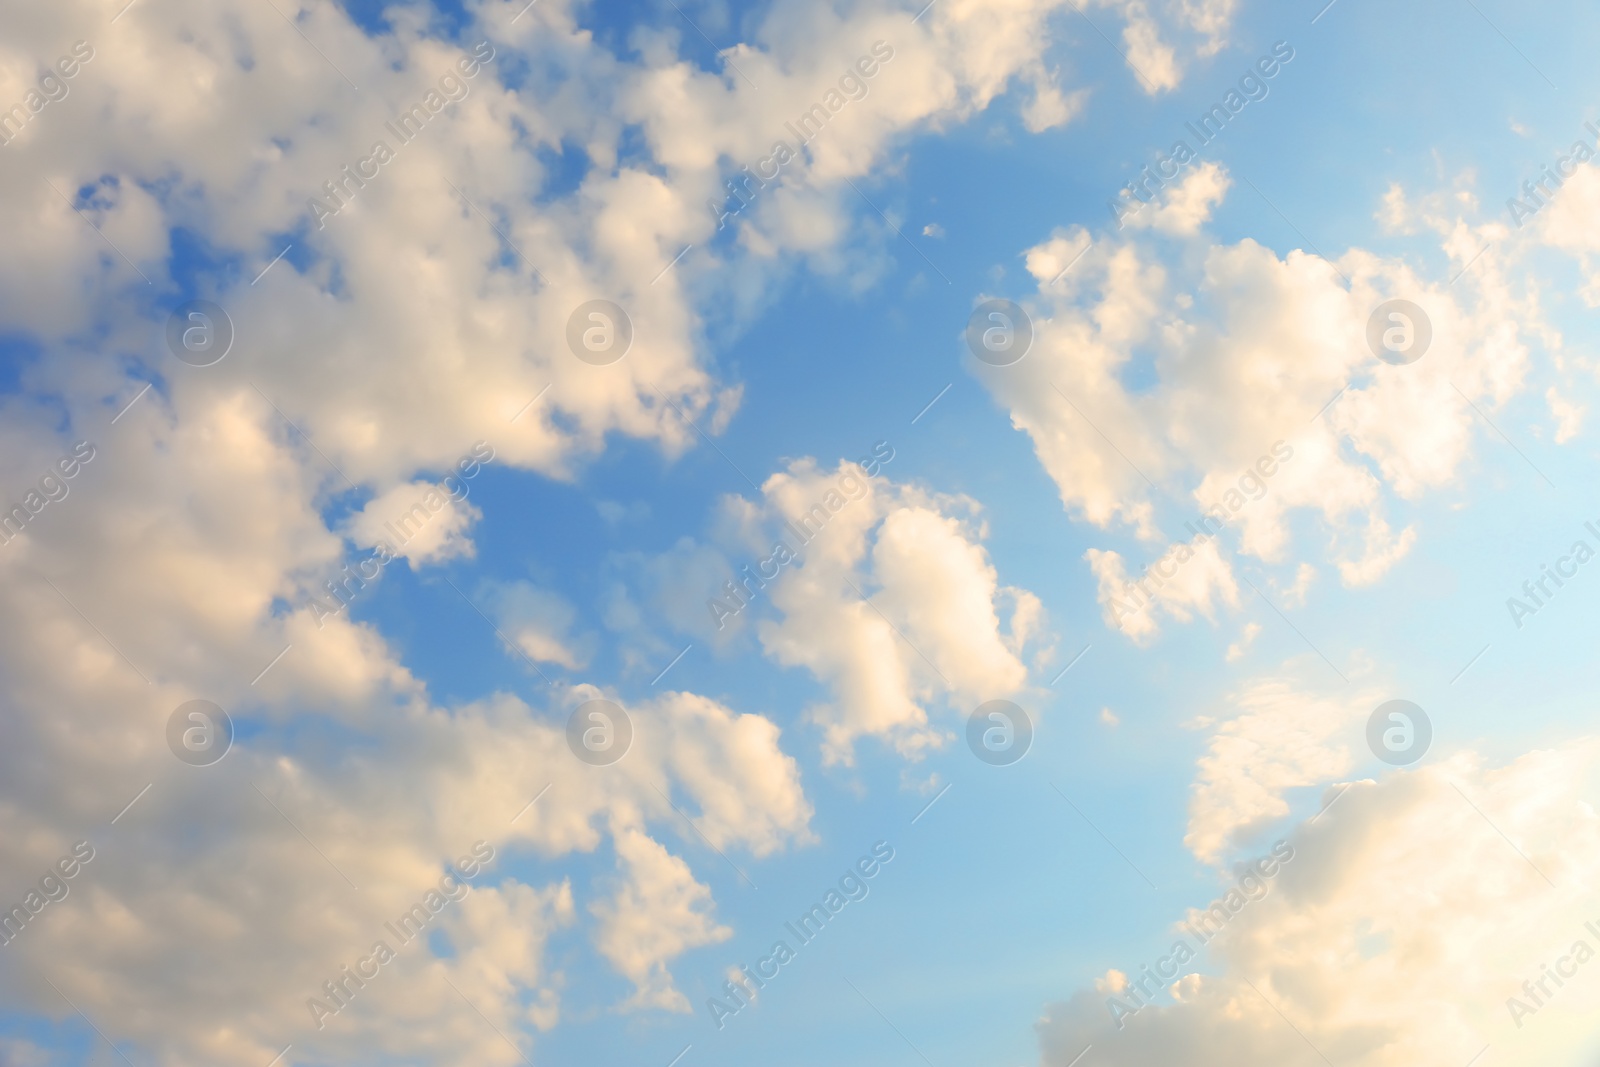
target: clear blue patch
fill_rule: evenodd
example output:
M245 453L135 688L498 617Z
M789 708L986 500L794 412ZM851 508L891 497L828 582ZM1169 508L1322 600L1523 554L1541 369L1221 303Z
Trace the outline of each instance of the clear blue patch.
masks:
M532 53L500 48L492 61L493 77L501 86L531 98L543 98L553 92L560 85L548 63L544 64L541 77L537 78L530 59ZM525 128L521 131L526 134Z
M269 735L270 731L266 721L243 717L236 711L228 709L223 710L228 711L233 727L233 743L237 745L247 745L259 738Z
M244 267L237 253L215 246L205 234L182 226L172 228L169 233L171 255L168 270L179 291L177 299L182 301L216 291L224 280L237 277Z
M388 9L399 6L421 7L421 4L401 5L391 0L344 0L341 6L354 23L370 36L382 36L392 33L392 25L385 14ZM458 0L433 0L427 28L431 34L452 39L458 38L461 32L472 20L463 3Z
M628 124L622 128L618 139L617 154L619 165L641 166L654 161L644 127L638 124Z
M1148 348L1140 347L1134 350L1118 372L1117 377L1125 389L1132 393L1148 393L1160 386L1161 382L1155 353Z
M320 258L310 240L311 224L309 218L302 218L294 230L267 235L266 244L258 251L259 259L252 257L246 265L245 279L252 285L271 271L287 268L304 275Z
M684 2L663 3L658 0L618 0L608 3L594 3L579 21L581 27L591 30L599 46L622 58L637 60L640 54L631 45L631 36L643 26L678 34L679 54L703 70L733 78L739 77L722 59L719 52L751 37L744 27L757 22L765 6L735 15L728 3Z
M67 1013L60 1023L54 1023L41 1016L8 1011L0 1014L0 1030L8 1039L26 1041L53 1055L47 1055L43 1063L91 1063L95 1055L104 1053L104 1042L82 1018L74 1012Z
M426 567L423 575L414 574L406 560L396 559L383 568L381 576L358 593L350 610L353 620L376 624L404 661L418 665L419 676L427 677L432 699L446 705L471 701L501 690L520 694L536 705L543 702L534 692L545 690L545 683L513 651L503 646L491 621L493 614L478 588L481 579L471 574L471 562L448 575L456 588L441 578L438 566Z
M660 26L663 21L663 12L673 18L686 33L694 33L682 21L680 16L666 5L652 0L619 0L611 3L592 3L584 10L574 12L579 28L592 31L597 46L621 58L637 59L638 55L630 46L629 37L636 29L646 26Z
M547 202L569 196L578 189L592 166L592 160L580 145L564 140L557 150L547 145L541 144L534 150L538 160L546 169L544 182L539 194L539 202Z
M21 392L21 379L25 369L37 362L43 356L43 349L34 339L22 333L0 333L0 393L13 394Z
M340 6L355 24L370 36L386 35L392 32L392 26L384 15L385 10L393 5L385 0L346 0Z

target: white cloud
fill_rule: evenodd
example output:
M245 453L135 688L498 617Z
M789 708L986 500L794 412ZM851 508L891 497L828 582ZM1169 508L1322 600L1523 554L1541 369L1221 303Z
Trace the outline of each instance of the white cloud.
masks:
M1600 168L1592 164L1579 164L1530 224L1536 239L1577 259L1587 281L1581 293L1589 307L1600 306L1600 268L1595 265L1593 257L1600 253Z
M1576 437L1581 430L1586 411L1586 406L1569 400L1559 395L1556 389L1552 387L1546 390L1545 398L1556 425L1554 440L1559 444L1564 443Z
M863 465L842 461L830 471L807 456L766 479L759 499L725 496L713 518L709 545L684 538L664 554L625 558L613 600L612 627L666 662L679 650L651 628L664 620L672 629L727 649L752 633L767 658L785 667L802 667L828 688L830 698L808 708L806 718L821 730L824 755L829 762L851 763L856 739L877 736L910 758L946 742L949 732L929 719L932 708L967 710L986 700L1018 693L1027 686L1027 658L1045 664L1055 653L1041 600L1027 589L1003 585L981 542L986 535L976 502L865 474ZM892 448L881 441L864 461L874 469L893 456Z
M1374 691L1325 695L1310 692L1286 679L1270 678L1252 682L1228 700L1238 712L1219 724L1203 718L1190 725L1212 730L1192 788L1185 844L1201 860L1215 864L1236 839L1288 814L1287 791L1331 781L1353 770L1355 757L1350 747L1351 727L1381 702L1382 697Z
M1282 606L1292 608L1304 606L1311 587L1316 578L1317 570L1311 563L1301 562L1296 569L1294 581L1281 589L1279 595Z
M1098 237L1073 229L1058 231L1025 254L1039 291L1028 307L1036 335L1028 356L1010 368L972 367L1032 443L1070 515L1103 528L1124 528L1143 542L1170 542L1177 529L1161 527L1156 503L1181 495L1233 528L1219 562L1231 570L1231 548L1272 563L1288 556L1290 517L1301 509L1319 517L1332 561L1347 586L1374 583L1416 544L1416 528L1394 529L1387 514L1389 496L1410 499L1457 484L1482 432L1480 417L1462 397L1491 413L1523 388L1530 338L1551 339L1536 300L1508 281L1505 263L1484 257L1458 287L1422 277L1405 264L1353 248L1333 263L1298 250L1281 257L1250 240L1218 245L1200 228L1187 237L1185 254L1169 258L1140 231ZM1378 304L1396 296L1421 304L1432 322L1432 344L1422 360L1403 367L1380 362L1367 347L1367 321ZM1183 223L1166 228L1180 237L1207 215L1226 188L1221 170L1196 172L1147 211L1152 228L1167 210ZM1444 244L1460 272L1494 228L1472 231L1458 218L1442 226ZM1106 548L1092 556L1103 602L1123 578L1122 553ZM1208 595L1192 593L1182 609L1207 615ZM1129 635L1153 637L1158 619L1147 615ZM1461 210L1472 206L1458 197L1434 206Z
M1068 93L1061 90L1055 82L1055 77L1039 71L1028 75L1028 79L1033 88L1033 97L1023 106L1022 115L1025 128L1032 133L1040 133L1069 123L1083 111L1087 104L1089 95L1088 90L1081 89Z
M645 713L664 722L660 738L652 742L661 746L660 761L675 774L696 804L698 831L717 848L744 847L757 857L765 857L791 844L815 841L807 828L813 810L803 791L797 762L779 747L780 730L771 720L756 714L738 714L709 698L677 691L663 695L645 708Z
M766 480L763 504L750 518L774 529L784 522L808 535L809 543L798 545L804 562L791 566L765 591L779 617L762 619L758 628L762 646L771 659L786 666L802 666L830 687L833 700L810 709L809 718L823 729L825 757L849 764L856 737L878 735L909 757L944 743L941 731L929 723L928 708L938 695L960 708L1021 691L1028 674L995 606L1004 591L1015 606L1012 625L1036 626L1040 609L1030 593L1003 590L975 531L958 516L971 502L934 496L881 478L857 479L848 463L829 473L803 459Z
M544 957L548 933L573 923L575 912L570 884L564 882L541 889L513 882L502 888L491 887L471 892L448 917L445 926L454 941L467 948L449 966L452 981L471 1003L510 1009L495 1023L508 1031L524 1023L549 1031L558 1021L558 992ZM525 1007L519 1003L523 996L530 997Z
M1242 631L1239 640L1228 647L1225 657L1228 663L1232 663L1242 659L1260 633L1262 628L1259 623L1247 623Z
M559 594L527 581L517 581L491 586L484 600L497 619L501 632L529 657L538 662L555 664L571 670L579 670L587 666L595 643L590 636L572 634L578 615L571 604Z
M615 56L565 2L539 3L518 22L469 13L462 41L491 37L498 56L363 185L345 178L394 118L466 56L416 8L388 8L389 32L367 32L335 4L224 7L187 0L121 14L86 1L17 7L0 48L0 101L18 98L22 76L89 32L96 55L13 145L0 181L0 321L42 347L0 402L4 484L25 484L82 436L100 448L70 493L0 553L0 676L8 706L49 710L17 716L0 765L0 868L34 871L151 785L65 903L11 946L19 974L47 974L120 1042L157 1062L266 1064L293 1038L296 1055L331 1062L371 1055L494 1064L519 1061L483 1017L511 1032L552 1025L562 1005L545 939L594 905L566 883L529 887L500 872L441 919L457 953L448 966L415 944L322 1032L311 1027L304 1001L381 935L373 916L400 913L472 839L549 858L596 849L613 829L626 880L600 907L607 957L639 984L636 1003L676 1007L671 959L722 934L694 872L656 839L683 830L664 795L678 795L717 846L760 856L810 840L810 805L772 722L684 693L638 708L636 748L602 784L565 751L562 703L536 708L507 695L441 708L373 626L314 614L308 603L347 561L345 534L364 547L473 442L486 439L506 467L567 480L619 435L676 455L698 440L682 414L720 433L741 395L707 368L695 285L725 286L736 309L759 305L768 279L750 241L711 253L719 160L751 161L857 57L835 42L893 40L897 53L867 98L833 120L793 190L776 190L749 219L766 255L825 257L862 233L844 179L864 177L908 135L968 118L1022 78L1035 127L1070 119L1082 97L1041 72L1061 0L942 0L911 30L901 7L778 5L727 56L763 82L760 93L682 62L668 34L643 31ZM903 571L921 557L956 565L944 593L964 604L1005 597L974 535L956 530L949 508L897 490L902 518L875 565ZM183 230L214 264L199 293L227 307L236 335L228 357L205 371L175 363L161 339L173 280L173 234ZM1014 684L1024 673L992 606L965 631L936 613L918 633L959 685ZM215 774L177 774L162 737L168 714L202 693L253 727ZM627 357L605 368L578 361L562 344L572 310L599 295L624 304L636 330ZM588 653L553 601L530 603L516 640L531 654L580 670ZM414 567L468 555L476 507L444 506L401 548ZM540 153L574 144L593 164L572 190L556 190ZM925 700L927 680L890 635L889 695ZM670 919L649 941L626 935L624 899ZM6 1002L21 1011L58 1014L53 992L13 982ZM338 214L313 220L308 201L336 177L349 183ZM838 588L810 605L823 625L849 612ZM869 581L865 541L834 565ZM906 610L924 603L898 579L881 594ZM1038 623L1017 593L1015 628ZM452 976L466 1002L431 978ZM697 254L660 273L691 242Z
M1229 563L1221 556L1215 540L1191 542L1179 542L1161 555L1135 579L1129 577L1122 557L1114 551L1090 549L1084 554L1098 583L1097 596L1107 628L1119 630L1137 643L1146 644L1159 633L1159 621L1163 616L1188 623L1197 613L1214 622L1217 605L1240 606L1240 589Z
M437 1060L466 1053L485 1063L514 1062L517 1055L482 1025L479 1011L510 1032L553 1025L560 1007L560 978L543 959L545 938L573 920L575 892L564 885L528 888L505 875L507 857L529 849L547 858L596 849L619 818L635 837L653 823L686 838L670 794L721 850L758 856L809 840L810 806L773 723L685 693L633 708L635 746L603 780L567 752L562 706L540 712L509 696L449 710L431 708L377 640L345 646L346 669L371 679L346 711L343 691L318 699L316 675L300 674L292 693L300 717L291 729L275 725L280 709L250 701L248 675L208 692L261 727L214 772L176 767L162 737L166 717L191 689L122 681L120 660L96 670L61 672L30 648L7 645L38 663L8 662L7 678L51 694L51 719L17 726L20 748L54 765L96 768L86 782L43 777L12 756L5 775L19 790L1 810L6 870L44 870L69 842L87 832L101 855L78 877L70 897L6 948L31 973L48 973L67 995L94 1005L97 1024L165 1061L267 1062L290 1040L308 1057L342 1059L362 1048ZM475 837L490 843L501 857L441 919L457 954L446 966L414 942L321 1031L305 1002L386 934L381 921L400 915L440 880L440 859L461 856ZM50 623L34 638L44 647L100 652L105 642ZM180 1001L209 1020L228 1015L230 1027L173 1027L163 1006ZM657 1004L671 986L669 945L664 941L646 973ZM354 746L327 746L319 722L341 713ZM10 989L13 1005L55 1011L35 989ZM152 789L110 830L105 824L153 779ZM440 965L472 1003L470 1007L432 975ZM108 703L127 710L115 725L96 728ZM649 863L677 869L683 864L654 845ZM572 704L601 693L580 685L568 697ZM106 601L85 596L87 610L104 611ZM632 835L619 848L643 852Z
M384 543L396 556L406 558L413 570L424 564L474 556L474 547L467 532L472 523L481 517L481 512L464 497L453 496L444 486L421 481L396 486L374 498L351 516L347 528L350 537L359 546L371 548Z
M1126 21L1122 34L1128 64L1139 77L1141 86L1152 95L1175 88L1181 80L1181 69L1175 49L1161 39L1160 26L1150 15L1144 0L1100 0L1101 6L1120 8Z
M1165 192L1156 202L1153 210L1142 210L1127 217L1124 224L1136 229L1153 229L1174 235L1193 236L1210 220L1215 209L1225 198L1233 182L1226 168L1217 162L1206 162L1195 167L1179 182Z
M1514 1062L1576 1063L1593 1039L1589 1005L1600 981L1592 963L1518 1028L1507 1003L1579 938L1596 945L1584 924L1597 918L1593 898L1600 820L1587 800L1600 760L1600 747L1588 740L1557 751L1534 751L1502 768L1487 768L1471 753L1374 781L1354 782L1316 822L1301 826L1290 839L1295 853L1265 897L1242 910L1205 950L1204 962L1186 966L1163 997L1115 1026L1106 1005L1111 989L1085 990L1051 1007L1039 1027L1043 1064L1064 1067L1091 1042L1099 1062L1117 1067L1181 1060L1203 1066L1250 1062L1302 1065L1330 1062L1368 1067L1460 1067L1487 1047Z
M600 952L637 987L626 1005L633 1008L650 1007L686 1013L692 1010L686 997L676 988L665 966L666 961L690 948L721 942L732 936L732 929L717 924L712 917L710 888L696 882L687 864L644 834L628 827L617 827L613 834L623 880L610 898L592 903L590 910L600 922L596 940Z
M1227 43L1225 35L1232 22L1239 0L1183 0L1179 7L1184 19L1197 31L1207 35L1208 39L1199 49L1199 54L1203 56L1214 55Z

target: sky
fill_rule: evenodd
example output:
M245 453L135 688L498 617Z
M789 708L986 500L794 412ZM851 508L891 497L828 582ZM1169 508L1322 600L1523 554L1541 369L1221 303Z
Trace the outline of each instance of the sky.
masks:
M1578 3L1166 0L468 2L71 0L0 8L0 1065L507 1065L999 1067L1584 1065L1600 1054L1600 755L1591 636L1600 620L1600 497L1591 413L1600 389L1600 81L1587 54L1600 14Z

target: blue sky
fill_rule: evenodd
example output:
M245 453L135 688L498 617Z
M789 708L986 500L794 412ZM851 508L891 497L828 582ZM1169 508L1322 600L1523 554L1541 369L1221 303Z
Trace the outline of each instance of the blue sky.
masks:
M188 3L14 9L0 56L0 103L23 102L0 182L0 492L6 509L1 656L0 910L18 907L0 950L0 1064L489 1063L1099 1065L1589 1063L1599 932L1592 630L1600 565L1585 563L1519 620L1507 602L1600 529L1593 437L1600 173L1581 161L1521 227L1505 204L1594 133L1593 10L1454 0L1403 5L1132 0L797 4L283 4L234 13ZM706 204L880 40L894 51L781 177L720 231ZM478 840L497 858L343 1005L324 988ZM1294 56L1124 227L1110 204L1266 55ZM318 227L307 201L451 68L467 88ZM722 629L709 601L853 471L861 478L812 543ZM1142 992L1141 972L1281 841L1295 853L1203 952ZM990 298L1021 306L1034 343L1012 366L985 366L966 346L968 318ZM986 700L1012 701L1035 729L1021 760L993 767L967 747L967 718ZM168 317L197 297L226 310L235 346L211 367L167 349ZM624 357L600 366L568 347L568 317L595 298L621 305L634 334ZM635 741L617 762L593 766L568 744L568 718L591 699L625 710ZM1396 298L1422 307L1434 339L1418 361L1395 366L1367 347L1368 320ZM1392 698L1426 711L1432 743L1400 766L1368 747L1368 716ZM881 841L895 854L804 948L785 930ZM1293 452L1215 540L1184 529L1280 441ZM757 962L781 938L799 950L744 1011L719 1019L730 968ZM217 759L197 767L169 739L179 706L214 701ZM1134 579L1180 544L1185 560L1146 608L1124 617ZM380 547L395 557L344 609L325 590ZM49 905L40 881L79 840L97 851ZM473 448L494 451L454 502L444 476ZM53 65L81 39L94 53L69 76ZM96 452L69 477L56 464L83 440Z

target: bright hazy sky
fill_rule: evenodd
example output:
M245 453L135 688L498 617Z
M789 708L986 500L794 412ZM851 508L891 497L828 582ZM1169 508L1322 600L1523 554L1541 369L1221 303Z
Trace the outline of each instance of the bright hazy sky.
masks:
M1577 1067L1600 1055L1600 736L1595 729L1600 523L1594 408L1600 388L1600 90L1593 5L1492 0L932 0L377 3L370 0L6 0L0 46L0 1065L339 1065L1192 1067Z

